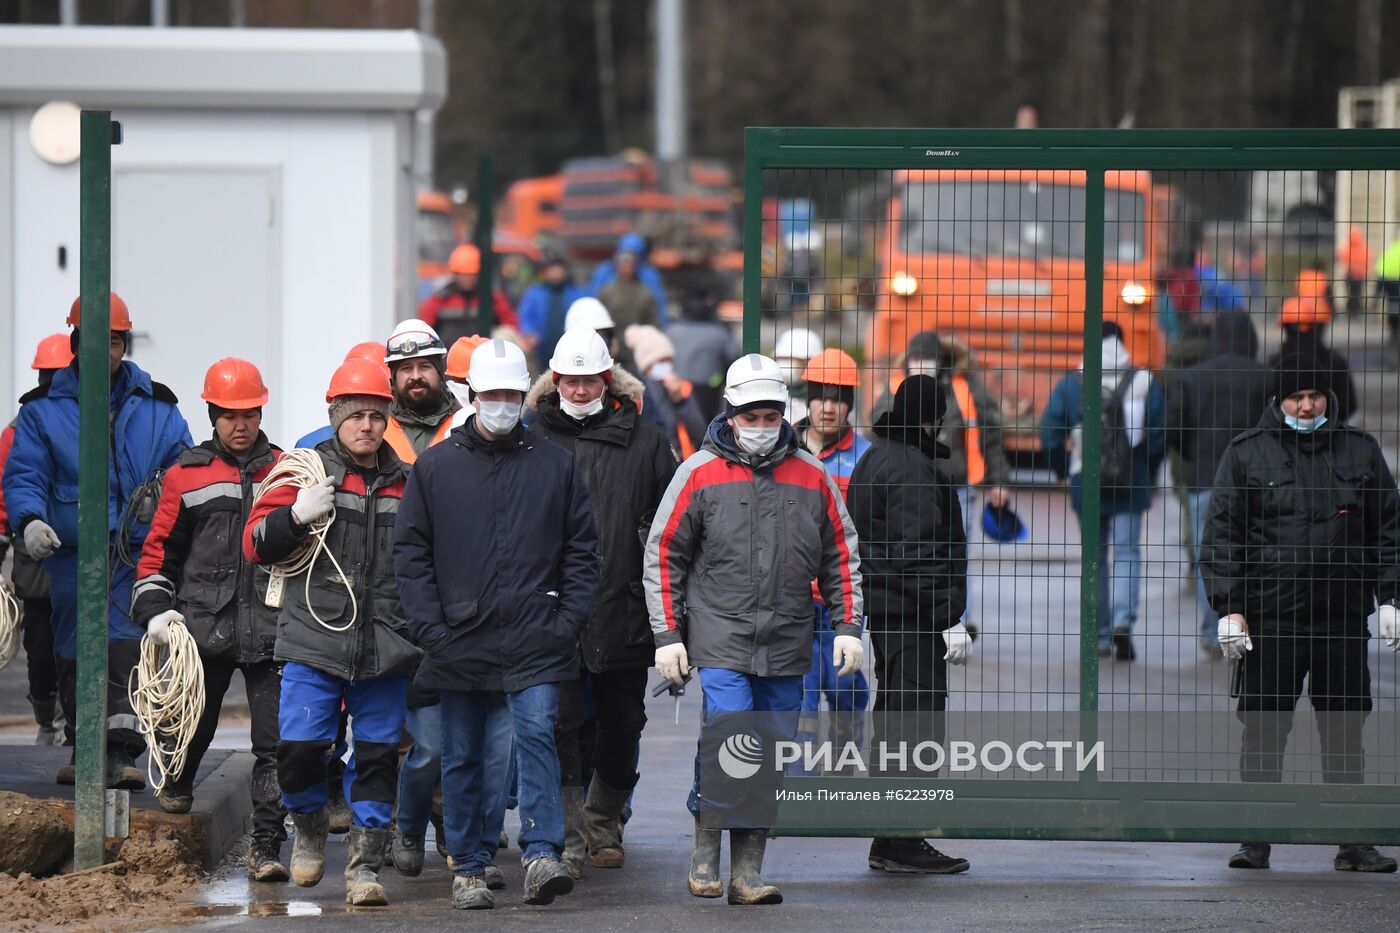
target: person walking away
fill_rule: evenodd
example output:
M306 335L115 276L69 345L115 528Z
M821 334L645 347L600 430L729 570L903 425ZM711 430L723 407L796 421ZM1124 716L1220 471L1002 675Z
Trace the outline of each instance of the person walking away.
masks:
M242 555L242 534L255 488L265 478L280 455L261 430L262 414L270 396L254 363L232 357L216 362L206 374L202 398L208 405L213 437L183 452L165 476L156 513L144 545L133 591L132 617L155 643L167 644L170 622L185 623L198 648L204 675L205 704L180 773L169 775L156 801L166 813L189 813L193 802L195 776L218 727L223 701L235 669L243 673L249 711L254 766L249 778L254 820L247 863L249 880L281 883L289 878L280 853L285 815L276 778L280 679L273 653L278 612L266 605L267 578Z
M962 622L967 584L966 542L955 488L939 467L950 451L936 438L947 407L943 386L934 376L919 374L902 381L887 412L874 425L875 440L854 471L845 498L863 547L865 600L876 658L878 689L875 707L876 742L887 749L928 740L943 743L943 714L947 704L947 664L966 664L972 641ZM919 836L873 838L867 859L870 869L901 873L959 873L969 869L969 861L942 853Z
M446 346L432 327L417 320L408 320L397 325L386 343L384 361L390 368L394 397L390 407L385 439L401 462L411 466L421 452L447 436L453 414L458 410L458 404L445 387Z
M389 902L379 878L389 841L399 742L404 723L407 684L422 654L409 636L391 563L392 528L404 488L405 468L384 440L392 393L381 368L371 361L353 360L336 369L327 392L328 414L337 435L314 448L328 479L313 486L286 485L272 489L254 502L243 535L244 556L255 564L280 564L308 544L323 548L306 568L286 580L273 657L283 666L279 714L278 780L296 832L290 866L294 883L314 887L322 878L327 831L327 754L336 742L342 703L350 717L353 747L343 781L352 814L345 877L347 902L353 906L383 906ZM313 535L313 528L329 517L329 525Z
M1359 226L1350 226L1347 240L1339 249L1337 255L1338 262L1344 272L1347 289L1347 312L1358 312L1362 310L1362 306L1368 292L1368 278L1372 263L1372 254L1364 233Z
M624 333L633 325L646 325L657 327L661 323L658 300L645 283L638 278L639 257L632 251L619 251L614 258L615 278L596 292L596 297L605 305L620 331Z
M649 250L646 239L638 233L627 233L619 238L614 257L601 263L596 267L590 280L589 289L593 295L600 295L603 289L618 278L618 257L625 254L636 258L636 277L650 292L654 298L657 315L656 325L664 328L669 324L667 292L659 270L647 261Z
M783 372L789 392L789 403L786 419L793 425L806 418L806 385L802 375L809 361L826 348L818 335L805 328L795 327L780 334L775 342L774 357Z
M1287 356L1274 372L1274 396L1256 427L1237 436L1226 449L1216 475L1203 540L1201 563L1211 606L1219 616L1218 637L1227 662L1234 667L1232 694L1238 694L1237 716L1244 727L1239 766L1243 782L1279 783L1294 712L1305 678L1320 737L1323 779L1328 784L1361 784L1366 779L1362 727L1372 707L1368 651L1368 616L1376 613L1381 638L1392 651L1400 646L1400 493L1378 443L1371 435L1331 418L1331 375L1308 356ZM1343 844L1334 858L1335 870L1395 873L1397 862L1369 845ZM1230 868L1268 869L1270 844L1247 840L1229 859Z
M786 381L777 361L752 353L737 360L726 373L726 411L712 422L702 450L686 459L674 477L651 525L646 547L644 581L658 672L679 689L696 668L703 696L704 720L697 750L696 777L687 805L695 819L695 844L687 885L694 897L718 897L725 892L718 867L722 829L730 830L730 905L781 904L781 890L761 877L768 830L775 818L782 775L774 760L775 743L794 736L801 702L801 682L811 667L813 581L832 614L834 661L842 678L859 670L863 659L861 577L857 537L837 487L819 460L801 448L795 430L782 418L789 401ZM719 749L737 725L757 737L764 755L759 775L744 783L714 773Z
M595 604L580 633L583 665L581 680L562 684L556 738L562 774L566 837L563 859L572 876L581 877L585 855L594 868L622 868L624 858L619 821L639 778L636 766L646 715L646 688L654 647L642 589L642 539L678 465L670 443L657 427L639 415L643 385L613 361L597 332L585 328L566 332L554 350L549 372L538 378L525 402L536 414L532 430L572 452L592 502L597 529L599 564ZM586 792L581 748L593 749L592 776Z
M60 668L54 649L49 579L41 562L29 556L11 526L0 489L0 564L7 549L14 544L10 583L21 606L22 641L25 653L29 701L38 727L35 745L71 744L76 724L67 720L59 699ZM57 333L41 339L30 367L38 372L38 389L46 389L58 371L67 367L73 358L67 334ZM14 439L16 422L12 421L0 434L0 473L2 477Z
M423 322L436 330L445 346L449 346L462 336L476 335L489 336L495 326L500 325L519 330L518 316L503 292L487 284L480 283L481 258L479 248L468 242L456 247L448 259L450 281L420 304L418 315ZM481 306L481 293L484 288L490 294L490 311Z
M496 852L513 738L519 776L525 903L547 904L572 890L573 880L561 860L565 838L560 769L554 738L561 686L579 676L579 636L591 614L598 577L597 534L583 471L571 453L519 424L530 380L523 350L498 338L475 349L469 368L476 413L443 444L427 450L413 469L395 531L394 562L410 626L427 653L414 683L440 693L443 719L442 780L447 842L453 870L452 905L461 910L495 906L483 872Z
M704 418L694 394L694 386L676 373L674 362L676 350L669 338L658 328L643 325L629 328L625 335L625 340L643 376L645 391L641 414L658 426L683 459L694 453L702 443L709 426Z
M1195 555L1199 555L1216 470L1227 446L1236 435L1256 425L1272 394L1272 374L1257 358L1259 342L1249 315L1223 314L1214 317L1211 335L1211 354L1206 360L1183 372L1168 392L1165 414L1166 445L1178 456L1187 495L1187 510ZM1222 656L1216 632L1218 618L1207 598L1203 570L1198 560L1195 567L1200 618L1200 642L1203 653L1218 658Z
M108 654L107 787L140 791L145 779L134 763L146 747L128 698L129 675L139 660L142 629L129 615L136 562L156 508L155 482L161 471L173 465L192 440L173 393L125 357L130 347L132 320L126 304L115 292L111 295L108 373L89 374L109 381L111 462L109 466L108 523L109 568L107 622ZM76 724L76 680L78 579L79 363L76 359L55 374L51 382L23 395L12 447L3 476L4 497L10 521L30 557L42 561L50 581L54 649L59 669L60 696L67 722ZM82 300L75 299L68 315L70 350L77 351ZM57 783L71 785L75 780L74 759L58 771Z
M1129 662L1136 657L1131 635L1137 617L1142 579L1141 543L1144 517L1151 504L1156 476L1165 453L1165 396L1149 371L1135 367L1122 340L1123 332L1116 322L1105 321L1102 333L1101 434L1099 552L1099 655ZM1063 376L1053 390L1041 420L1040 432L1043 448L1050 452L1052 468L1061 479L1068 477L1072 506L1082 525L1083 445L1083 407L1085 387L1082 362L1079 370Z
M518 311L521 332L528 344L533 350L540 368L547 369L549 355L564 332L567 311L574 302L588 294L586 290L572 281L567 260L558 251L547 251L542 258L540 266L540 281L528 288L520 300Z
M704 289L692 289L682 298L680 318L670 323L664 330L676 349L674 364L676 375L692 384L701 415L708 423L721 409L725 373L730 365L742 354L731 327L717 320L717 306L712 293Z

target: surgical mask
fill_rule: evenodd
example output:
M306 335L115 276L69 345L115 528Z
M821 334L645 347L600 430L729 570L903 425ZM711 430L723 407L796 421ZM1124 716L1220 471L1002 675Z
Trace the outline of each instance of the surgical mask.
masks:
M449 380L447 383L447 388L454 398L462 408L468 408L472 407L471 395L470 388L464 383Z
M648 372L649 378L659 381L671 376L675 373L674 365L670 362L660 362L653 365Z
M480 426L493 435L503 435L513 430L519 422L521 413L521 404L515 402L477 400Z
M573 419L581 421L602 411L604 403L601 395L593 400L582 405L574 403L560 396L560 406L562 411Z
M1285 414L1284 420L1287 425L1298 433L1307 434L1313 433L1324 425L1328 421L1327 416L1323 415L1313 418L1305 419Z
M771 452L777 443L781 434L781 425L769 427L735 427L737 444L741 450L751 455L762 456Z
M938 372L938 365L936 360L916 360L912 359L908 361L907 370L909 376L919 375L936 376Z

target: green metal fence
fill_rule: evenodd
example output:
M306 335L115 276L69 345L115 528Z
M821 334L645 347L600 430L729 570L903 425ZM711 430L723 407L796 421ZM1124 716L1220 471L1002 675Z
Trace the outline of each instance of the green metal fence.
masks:
M861 365L862 382L850 419L857 433L869 435L882 398L906 375L908 338L931 329L983 359L973 371L989 385L1015 470L1006 485L1032 532L1027 542L994 544L972 524L969 573L979 634L970 664L948 673L947 738L1072 740L1102 757L1055 775L987 764L911 781L842 774L819 763L789 777L779 831L799 835L890 833L977 837L1400 843L1400 762L1395 655L1374 637L1366 646L1375 709L1364 719L1366 756L1361 783L1341 783L1321 771L1304 698L1279 782L1240 781L1232 666L1211 656L1194 589L1197 551L1189 517L1191 485L1181 450L1171 449L1145 490L1153 504L1142 513L1142 594L1131 637L1137 657L1123 658L1111 636L1105 656L1100 625L1100 536L1115 533L1101 489L1100 392L1083 392L1081 501L1076 516L1040 436L1050 389L1082 364L1082 386L1103 382L1102 323L1119 323L1127 349L1172 404L1190 368L1210 356L1208 336L1217 313L1244 313L1264 344L1259 359L1289 351L1301 314L1304 332L1348 357L1359 400L1351 422L1378 440L1393 472L1400 449L1400 397L1393 326L1400 303L1376 292L1375 260L1399 237L1400 131L1134 131L748 128L744 143L744 350L772 353L779 334L799 326L848 351ZM1354 225L1371 253L1361 295L1340 251ZM1294 302L1312 265L1326 284L1330 322L1312 318L1321 304ZM1176 426L1175 447L1190 447L1193 425ZM1318 580L1348 568L1321 565Z

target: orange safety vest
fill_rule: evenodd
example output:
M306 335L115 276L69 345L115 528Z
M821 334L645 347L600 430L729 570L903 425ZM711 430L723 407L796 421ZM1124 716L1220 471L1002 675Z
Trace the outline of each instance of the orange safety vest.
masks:
M408 438L400 422L394 417L390 415L384 436L384 440L389 444L403 463L412 464L416 462L417 454ZM429 444L430 447L440 442L450 433L452 416L448 415L441 423Z
M986 466L981 444L980 428L978 424L976 404L967 377L960 375L950 377L956 403L963 416L964 424L964 444L969 486L976 486L982 483L986 475ZM905 378L904 374L896 374L890 378L889 387L892 394L896 391Z

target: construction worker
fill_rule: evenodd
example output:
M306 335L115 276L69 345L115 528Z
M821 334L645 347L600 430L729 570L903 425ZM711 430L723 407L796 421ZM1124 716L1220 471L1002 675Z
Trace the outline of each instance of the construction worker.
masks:
M369 359L382 364L384 356L384 344L376 341L363 341L352 346L347 352L343 361L348 361L352 359ZM331 426L327 424L301 437L294 445L298 448L313 448L323 441L331 439L335 433ZM386 379L388 374L386 365Z
M794 424L799 443L822 463L844 500L856 464L870 447L870 442L859 434L850 423L856 388L861 384L857 364L848 354L837 348L828 348L812 358L802 374L807 388L808 417ZM863 712L869 704L869 685L864 673L858 670L842 677L832 662L834 636L830 608L818 597L814 600L815 622L812 665L803 682L803 712L806 717L814 717L824 696L830 710L835 714L839 744L854 736L854 713Z
M250 881L283 882L289 877L280 855L285 815L276 778L280 677L273 656L278 612L266 604L267 575L251 565L242 554L241 539L254 492L280 456L260 428L269 395L257 366L245 360L230 358L218 361L207 371L202 399L207 403L214 436L187 450L166 473L156 514L145 542L133 592L132 615L153 641L165 645L170 622L182 621L197 644L203 668L205 704L180 773L169 775L157 798L163 811L186 814L192 807L195 775L218 727L222 703L236 669L243 674L250 716L254 766L250 779L254 821L247 865Z
M614 279L596 291L596 297L607 307L619 330L625 333L628 328L634 325L648 325L656 327L660 324L660 303L649 287L638 278L639 256L632 251L619 251L614 258Z
M474 412L469 381L471 356L477 347L488 342L488 338L475 335L467 337L460 338L450 348L446 361L446 387L460 407L451 419L451 430L460 427Z
M318 549L311 562L286 579L273 658L283 666L278 745L278 780L296 831L290 866L292 880L300 886L314 886L322 878L327 831L327 754L335 744L343 704L351 719L354 743L343 782L352 813L346 881L348 904L377 907L388 903L379 875L390 838L398 749L404 722L407 685L422 655L407 633L391 561L392 529L405 483L405 468L384 439L392 393L380 365L368 360L350 360L335 370L326 397L335 437L314 448L327 479L312 485L284 485L270 490L254 502L243 536L244 555L255 564L279 564L309 544ZM313 534L328 517L334 519Z
M702 415L708 423L722 407L722 396L725 374L729 365L742 354L731 328L717 318L717 303L712 292L703 288L696 288L687 292L682 301L680 318L667 326L666 334L676 348L675 369L678 376L692 384Z
M519 779L525 903L547 904L572 890L574 881L561 860L565 839L560 769L554 738L561 685L579 678L579 635L591 614L598 574L597 537L584 472L573 455L519 423L530 379L523 350L497 338L475 349L469 369L476 413L445 442L424 452L411 474L396 528L393 553L399 588L412 632L427 653L414 684L440 693L443 719L442 780L447 842L453 870L452 905L458 909L489 909L495 904L484 872L496 853L513 743Z
M487 286L491 295L491 310L489 314L481 308L480 299L481 286L479 281L481 262L480 250L473 244L464 243L456 247L449 258L450 281L421 304L418 316L426 324L436 329L445 345L450 345L463 336L476 335L489 336L494 326L503 325L519 330L519 320L509 301L501 290Z
M451 428L452 417L460 406L445 387L446 346L432 327L412 318L397 325L386 342L384 362L390 367L394 395L384 439L404 464L412 465L422 451L444 439Z
M1360 311L1368 290L1367 285L1372 263L1372 254L1364 233L1359 226L1350 226L1347 241L1338 249L1337 258L1344 273L1347 287L1347 311L1352 312Z
M647 288L654 299L657 316L657 326L665 327L668 323L668 301L665 286L659 270L647 261L649 250L646 238L637 233L626 233L619 238L614 257L599 264L591 277L589 288L592 294L600 296L603 289L619 277L619 263L630 261L635 264L635 278Z
M823 341L817 334L805 328L796 327L780 334L775 342L774 357L782 370L789 390L790 403L786 414L788 422L794 425L806 418L806 384L802 377L808 362L825 348Z
M108 520L109 569L107 625L108 653L107 786L138 791L145 781L135 762L145 747L128 699L129 674L138 661L143 630L129 615L136 560L157 504L154 480L193 443L173 393L125 357L130 347L132 321L126 303L114 292L110 298L110 336L107 374L89 374L109 381L111 409ZM23 396L12 449L4 470L3 489L10 521L30 557L42 560L49 575L55 652L60 668L60 693L67 721L76 723L76 674L78 581L79 364L77 360L57 372L51 382ZM68 315L70 348L77 352L82 300L75 299ZM72 761L58 772L59 784L74 784L75 766Z
M802 680L811 668L813 580L832 614L833 654L839 677L853 674L863 661L861 580L856 534L836 485L817 458L801 448L793 427L782 419L790 398L784 372L773 359L751 353L732 364L726 377L726 411L712 422L702 450L682 463L657 510L646 544L644 580L658 672L679 690L696 667L703 695L704 716L689 807L697 822L687 890L696 897L717 897L725 893L718 868L722 829L730 829L729 904L781 904L781 891L760 878L768 830L775 817L782 776L774 758L775 743L793 737L801 704ZM739 729L758 740L763 762L751 781L733 781L716 772L719 750Z
M1299 334L1322 330L1332 319L1333 312L1326 266L1320 261L1313 261L1298 273L1295 286L1295 294L1284 300L1281 310L1279 322L1287 337L1295 337Z
M1376 262L1375 271L1378 288L1384 298L1386 321L1390 336L1392 354L1400 358L1400 236L1388 245Z
M644 723L647 679L654 651L642 587L642 544L637 531L649 523L676 469L677 459L665 435L638 413L645 387L613 360L601 338L591 328L567 331L554 349L549 371L538 379L525 402L536 414L532 430L573 452L592 500L599 541L599 578L594 608L580 632L584 672L582 680L562 685L556 739L561 766L566 832L564 862L576 879L581 876L585 854L595 868L620 868L625 859L619 830L621 814L639 778L636 763ZM580 754L581 747L592 749L592 768L586 768ZM585 770L592 771L585 801ZM585 728L591 735L580 741Z
M683 459L696 452L703 442L708 425L695 397L692 384L678 375L674 367L675 348L671 341L660 329L647 325L637 325L626 330L625 341L643 380L644 392L643 416L657 425Z
M15 595L22 605L21 623L27 670L28 698L39 728L35 745L54 745L71 743L76 724L65 719L59 699L59 666L54 652L51 603L48 577L41 562L29 557L21 543L14 547L11 580ZM38 344L31 368L38 372L39 388L46 388L59 370L66 368L73 358L67 333L49 335ZM0 496L0 564L15 537L10 527L2 493ZM0 475L2 475L14 440L15 424L13 420L0 434Z
M573 282L568 262L563 255L555 251L547 251L540 261L540 281L528 288L520 300L518 313L521 333L534 351L540 368L546 370L549 356L565 330L565 321L568 309L578 299L587 296L587 290Z

